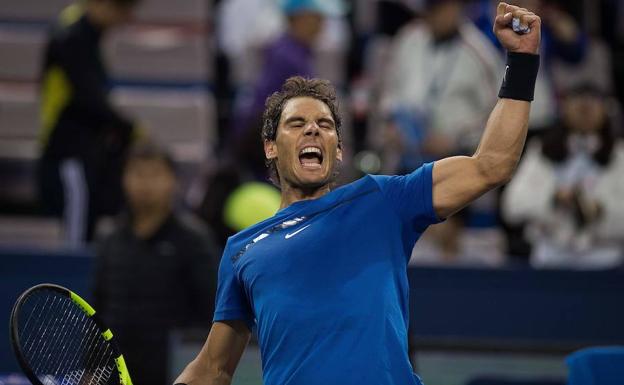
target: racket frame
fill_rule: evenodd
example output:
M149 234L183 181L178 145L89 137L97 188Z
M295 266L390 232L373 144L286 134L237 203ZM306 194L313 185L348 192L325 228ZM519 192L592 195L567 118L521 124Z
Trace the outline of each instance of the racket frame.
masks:
M10 318L10 337L13 350L17 360L27 378L35 385L43 385L41 381L36 375L25 358L21 348L18 328L19 322L19 314L21 306L26 300L31 295L37 291L46 290L50 290L68 298L88 317L93 320L99 329L101 336L111 345L119 379L120 385L132 385L132 381L124 358L115 339L111 330L107 328L95 310L81 297L72 291L62 286L49 283L42 283L29 288L20 295L13 306Z

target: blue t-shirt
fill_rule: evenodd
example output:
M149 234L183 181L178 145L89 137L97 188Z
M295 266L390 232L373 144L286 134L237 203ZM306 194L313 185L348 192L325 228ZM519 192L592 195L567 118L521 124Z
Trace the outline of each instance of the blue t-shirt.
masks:
M264 385L327 385L338 384L411 385L421 383L413 373L407 354L408 298L407 263L415 242L430 224L438 222L432 203L432 164L427 164L406 176L366 176L314 200L299 201L281 210L274 216L229 238L220 266L216 308L214 321L245 320L250 327L256 324L261 352Z

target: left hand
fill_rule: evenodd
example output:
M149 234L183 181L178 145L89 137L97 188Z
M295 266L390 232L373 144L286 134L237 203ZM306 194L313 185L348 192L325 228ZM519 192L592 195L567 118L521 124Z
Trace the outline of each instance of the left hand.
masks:
M501 1L497 8L497 15L494 24L493 31L502 45L507 51L512 52L535 54L539 53L541 34L541 21L540 17L524 8L513 6ZM530 32L525 34L519 34L513 31L511 24L513 18L519 18L521 25L530 27Z

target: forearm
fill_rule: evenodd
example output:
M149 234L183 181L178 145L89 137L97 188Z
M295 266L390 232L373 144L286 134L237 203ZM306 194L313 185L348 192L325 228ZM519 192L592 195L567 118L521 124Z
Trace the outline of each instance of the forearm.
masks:
M231 375L224 370L220 370L217 368L210 368L208 364L203 364L197 359L190 362L176 380L174 384L199 385L227 385L231 384L232 379Z
M527 136L530 103L533 99L535 83L539 67L540 21L539 17L524 9L501 2L497 9L494 31L502 45L508 50L508 58L505 75L499 94L499 100L490 115L478 147L473 157L449 157L436 162L433 171L433 204L438 217L448 217L486 192L499 185L506 183L511 177L518 163ZM513 19L519 19L519 26L525 26L526 30L513 31Z
M506 183L511 177L521 156L527 134L530 103L526 101L500 98L489 117L487 124L479 145L474 155L480 170L494 184Z
M245 322L237 320L231 321L215 322L204 346L198 355L184 370L176 380L175 384L198 385L230 385L236 368L250 337L250 331Z
M496 34L508 51L506 69L499 95L500 99L489 117L482 139L474 156L479 170L490 183L499 184L507 182L511 177L516 167L522 152L527 134L530 104L534 96L535 85L540 63L539 51L541 24L539 17L525 9L512 6L501 2L498 7L494 30ZM509 28L514 20L521 26L525 26L526 30Z

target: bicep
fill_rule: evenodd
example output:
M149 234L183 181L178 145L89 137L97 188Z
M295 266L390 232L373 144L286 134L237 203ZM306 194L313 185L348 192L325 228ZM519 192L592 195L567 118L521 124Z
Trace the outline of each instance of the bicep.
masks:
M458 211L489 190L493 187L488 178L486 173L484 173L478 162L474 157L462 156L456 156L443 159L435 162L433 168L432 182L433 186L433 204L436 214L441 218L446 218Z

